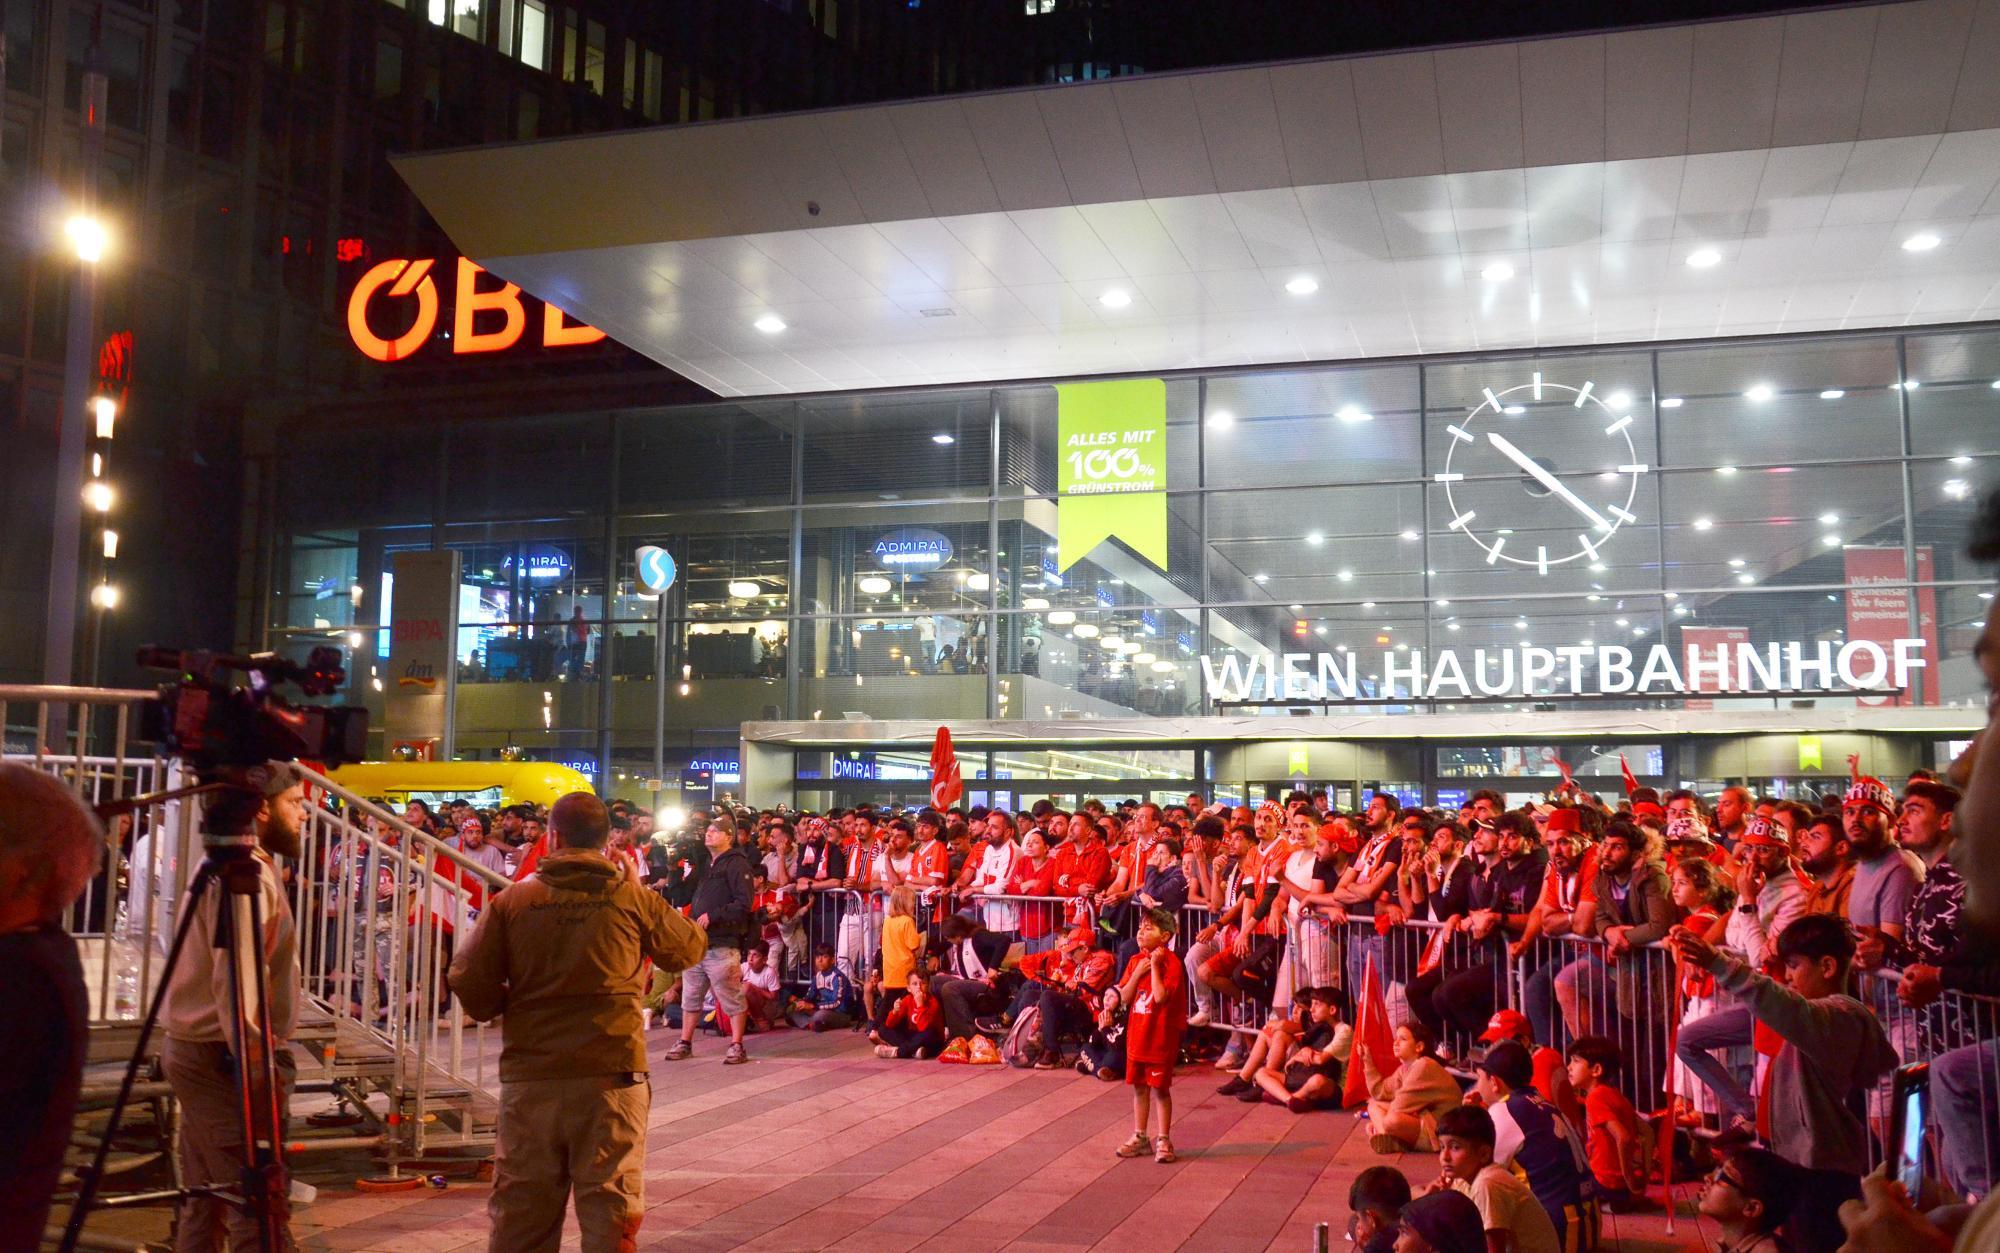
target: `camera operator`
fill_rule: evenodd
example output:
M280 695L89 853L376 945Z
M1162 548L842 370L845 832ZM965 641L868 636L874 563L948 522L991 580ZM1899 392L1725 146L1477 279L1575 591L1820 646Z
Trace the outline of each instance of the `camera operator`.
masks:
M236 1076L238 1059L231 1053L231 976L226 949L216 948L217 919L228 898L219 885L203 894L167 989L161 1022L166 1038L163 1054L165 1077L182 1111L177 1157L184 1185L237 1185L247 1156ZM253 823L260 888L261 944L268 975L268 1011L273 1037L270 1044L278 1086L275 1098L281 1118L287 1110L296 1072L296 1061L284 1044L294 1030L301 985L295 922L274 856L296 859L300 854L304 800L302 784L278 766L243 770L238 783L263 795ZM197 1195L182 1200L175 1248L181 1253L222 1248L256 1249L260 1236L253 1213L211 1196Z
M0 764L0 970L0 1056L9 1060L0 1070L0 1250L37 1249L70 1139L87 1044L87 994L75 942L63 925L63 914L90 883L105 843L99 822L57 778L22 766Z
M549 852L532 875L493 899L450 965L450 984L471 1017L487 1022L503 1014L496 1177L489 1208L492 1253L554 1249L560 1241L565 1205L573 1188L584 1251L631 1249L643 1214L643 1168L650 1089L640 1010L644 959L676 971L700 960L707 948L705 934L641 884L630 866L605 856L611 815L593 794L577 791L558 800L550 816Z

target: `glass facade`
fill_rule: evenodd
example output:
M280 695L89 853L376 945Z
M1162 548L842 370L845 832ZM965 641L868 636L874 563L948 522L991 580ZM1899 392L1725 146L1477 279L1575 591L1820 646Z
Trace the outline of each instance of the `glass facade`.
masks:
M462 755L561 756L620 786L651 770L659 633L665 633L668 771L733 750L745 719L1064 719L1213 714L1282 716L1297 707L1399 714L1485 707L1408 676L1445 651L1514 656L1524 647L1594 649L1801 645L1921 638L1926 666L1903 692L1860 698L1813 679L1764 683L1761 708L1978 702L1971 647L1992 583L1958 551L1978 498L2000 484L2000 329L1714 341L1644 350L1579 350L1173 376L1166 379L1167 562L1164 569L1113 538L1064 568L1057 556L1058 399L1054 383L827 396L430 425L397 436L394 457L368 432L334 426L300 430L292 444L316 485L281 498L268 623L282 646L357 645L356 697L375 701L393 608L392 553L443 544L462 553L456 742ZM1558 678L1518 683L1503 708L1673 707L1750 699L1730 692L1581 694ZM1290 653L1353 662L1357 692L1307 700L1268 673L1233 687L1210 676ZM665 547L681 572L661 603L635 584L638 546ZM1204 775L1196 753L1180 753L1153 774L1165 792ZM846 766L879 784L895 761ZM838 767L801 753L801 781ZM1461 768L1412 761L1409 778ZM977 770L1010 777L1003 753ZM1040 761L1038 778L1080 777Z

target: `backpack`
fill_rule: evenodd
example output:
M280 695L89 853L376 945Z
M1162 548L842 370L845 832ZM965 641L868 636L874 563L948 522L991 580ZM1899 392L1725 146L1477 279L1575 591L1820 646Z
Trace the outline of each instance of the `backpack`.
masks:
M1031 1006L1022 1012L1011 1028L1001 1046L1000 1052L1001 1060L1014 1068L1030 1068L1042 1053L1039 1025L1040 1006Z

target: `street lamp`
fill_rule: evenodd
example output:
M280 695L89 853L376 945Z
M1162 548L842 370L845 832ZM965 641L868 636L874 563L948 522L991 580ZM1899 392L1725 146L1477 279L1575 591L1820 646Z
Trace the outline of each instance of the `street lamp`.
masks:
M97 585L93 590L91 599L94 606L101 610L108 610L115 609L119 603L120 595L119 589L114 585L107 583Z
M117 402L110 396L99 396L92 399L91 406L95 420L95 436L98 440L107 441L113 440L114 426L118 409Z
M93 266L102 260L109 236L102 220L88 213L76 213L65 222L65 232L79 261Z

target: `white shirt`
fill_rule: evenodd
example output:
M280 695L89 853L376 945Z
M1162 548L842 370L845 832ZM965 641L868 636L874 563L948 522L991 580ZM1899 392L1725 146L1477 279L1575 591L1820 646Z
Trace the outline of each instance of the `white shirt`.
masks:
M161 1022L168 1038L189 1042L232 1042L233 1031L222 1019L231 1001L229 966L214 943L219 910L226 895L219 882L205 891L169 985ZM296 1025L296 1007L302 979L297 956L294 919L276 867L268 857L259 853L260 911L270 994L269 1013L274 1036L280 1041L290 1039ZM189 906L184 896L181 909Z
M1010 840L996 848L989 843L983 846L972 886L974 893L1003 894L1022 855L1018 846ZM983 904L981 910L982 922L990 931L1011 932L1019 927L1019 907L1017 902L997 901Z
M1738 908L1732 908L1726 921L1724 945L1742 954L1746 963L1754 969L1762 969L1781 931L1806 912L1805 892L1797 877L1788 870L1768 881L1758 895L1754 904L1754 913L1745 914Z
M1314 884L1319 882L1314 873L1319 859L1313 847L1293 852L1286 860L1284 874L1285 879L1301 891L1310 893L1315 890ZM1286 897L1288 917L1296 918L1305 906L1297 897Z
M1513 1233L1517 1253L1562 1253L1551 1218L1525 1180L1506 1167L1489 1163L1470 1185L1454 1181L1453 1188L1471 1198L1477 1207L1485 1230L1504 1230Z

